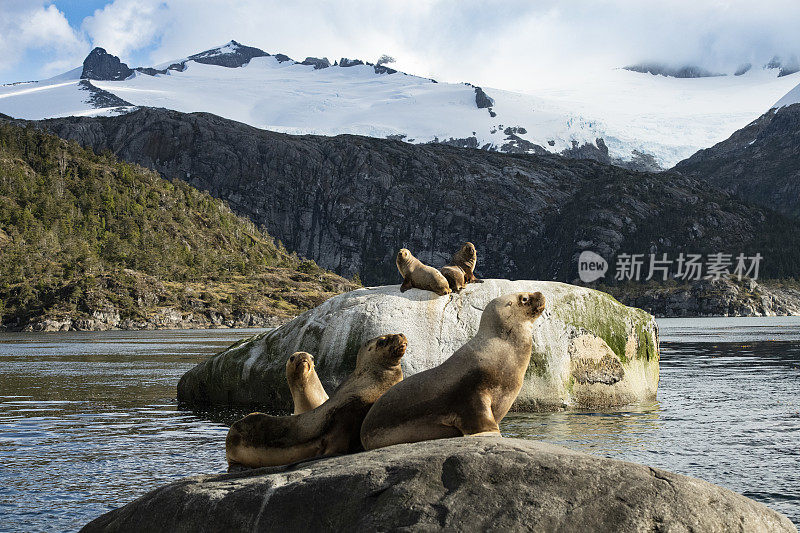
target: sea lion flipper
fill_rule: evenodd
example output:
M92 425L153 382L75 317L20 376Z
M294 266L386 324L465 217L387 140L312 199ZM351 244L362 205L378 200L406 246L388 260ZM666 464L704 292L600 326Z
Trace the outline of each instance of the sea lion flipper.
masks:
M467 411L467 416L460 416L456 422L456 426L465 436L492 433L499 433L499 427L492 410L492 397L485 393L479 395L471 401Z
M412 284L411 277L405 278L400 287L400 292L404 292L412 288Z

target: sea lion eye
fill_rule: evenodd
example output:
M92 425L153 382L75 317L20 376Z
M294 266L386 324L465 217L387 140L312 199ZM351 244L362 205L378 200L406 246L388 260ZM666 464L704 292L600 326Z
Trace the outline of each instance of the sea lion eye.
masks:
M529 298L526 296L525 296L521 298L521 302L524 304L528 302Z
M295 358L295 356L291 356L290 358L290 362L294 362Z

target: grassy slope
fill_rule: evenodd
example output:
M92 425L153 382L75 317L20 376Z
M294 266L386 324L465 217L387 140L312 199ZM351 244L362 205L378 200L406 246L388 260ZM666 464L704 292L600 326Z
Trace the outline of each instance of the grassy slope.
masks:
M90 317L98 312L117 311L121 317L140 322L167 308L230 320L245 313L287 318L317 304L334 294L352 288L353 284L285 251L270 236L246 220L233 214L224 203L179 181L169 182L154 172L119 161L110 154L98 155L35 129L0 123L0 323L15 328L43 318Z

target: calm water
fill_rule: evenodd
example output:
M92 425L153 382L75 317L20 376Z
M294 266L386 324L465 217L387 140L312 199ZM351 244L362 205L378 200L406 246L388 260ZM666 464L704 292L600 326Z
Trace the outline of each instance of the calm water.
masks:
M152 488L183 476L224 471L225 421L236 415L205 415L176 410L175 386L180 376L197 362L257 330L213 330L202 331L0 334L0 531L74 531L97 515L128 502ZM773 507L800 524L800 318L660 319L662 347L661 379L657 403L604 411L509 415L502 425L504 435L545 440L596 454L650 464L720 484Z

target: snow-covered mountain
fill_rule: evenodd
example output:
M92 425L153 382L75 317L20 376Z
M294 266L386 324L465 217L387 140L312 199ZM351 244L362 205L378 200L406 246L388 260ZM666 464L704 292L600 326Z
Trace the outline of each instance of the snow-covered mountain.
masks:
M779 76L774 68L754 68L736 76L683 78L617 69L577 86L565 86L557 80L531 94L475 86L465 83L442 83L356 60L342 59L332 64L326 59L308 58L301 62L232 41L223 46L154 67L131 68L100 48L93 50L81 67L48 80L0 86L0 112L18 118L33 119L125 113L139 106L163 107L185 112L205 111L264 129L282 132L333 135L346 133L402 139L414 143L437 142L509 152L557 153L627 162L632 166L667 168L697 151L721 141L762 114L770 105L800 83L800 73Z
M780 108L791 105L795 104L800 103L800 83L786 94L771 107L776 108Z

